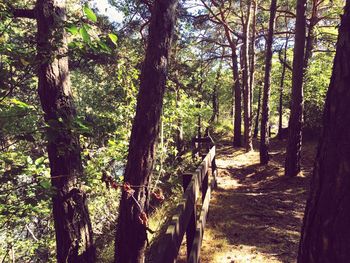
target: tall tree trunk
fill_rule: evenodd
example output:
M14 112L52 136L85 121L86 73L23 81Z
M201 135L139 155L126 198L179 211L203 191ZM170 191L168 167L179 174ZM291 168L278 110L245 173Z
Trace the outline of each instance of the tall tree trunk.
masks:
M285 176L296 176L300 171L301 146L302 142L303 107L303 74L305 39L305 10L306 0L297 0L297 7L295 31L295 39L293 63L292 82L291 111L289 122L287 152L286 151L285 172Z
M260 115L261 101L262 86L263 85L259 84L259 91L258 98L257 113L255 117L255 125L253 137L256 138L257 138L259 130L259 119Z
M147 212L149 194L148 189L150 182L154 159L155 144L159 133L159 126L167 73L169 55L174 28L176 12L177 0L156 0L153 4L152 13L149 30L148 43L145 60L142 68L140 80L140 88L137 100L136 114L133 125L130 141L128 159L125 172L125 181L131 185L135 185L134 197L138 203L132 198L128 198L127 192L123 191L122 197L120 203L119 217L116 235L115 250L115 262L126 263L144 262L144 253L146 244L147 236L145 223L140 220L140 216Z
M210 123L217 123L219 118L219 97L218 92L219 82L221 75L222 67L222 63L224 54L224 50L223 49L222 57L220 61L219 67L217 71L217 72L213 89L212 99L212 103L213 111L212 116L210 120Z
M210 122L218 123L219 113L219 109L218 92L218 84L216 83L214 83L212 98L212 103L213 111L212 116ZM217 79L220 78L220 73L217 74Z
M286 37L286 41L284 51L284 58L283 56L284 63L282 63L282 71L280 83L279 105L278 109L279 117L278 133L278 137L281 141L282 137L283 119L283 98L284 82L286 69L287 57L288 41L289 39L287 35Z
M251 107L250 103L251 99L251 91L249 83L249 46L251 19L251 10L252 0L249 0L247 8L247 14L246 19L243 24L243 35L242 58L242 69L243 89L243 93L244 101L243 99L244 109L244 134L245 148L247 152L253 149L252 138L251 111Z
M233 83L234 105L234 127L233 146L236 147L241 147L242 145L242 92L239 77L238 62L238 58L235 49L232 49L232 64L233 77L234 83Z
M313 0L312 11L311 17L310 20L308 27L308 33L306 39L304 62L303 69L304 67L304 74L306 73L309 63L309 62L311 58L315 43L315 27L319 21L318 17L318 13L319 1L317 0Z
M269 159L268 146L269 148L269 113L270 109L269 105L270 95L271 71L272 63L272 56L273 54L272 49L274 30L276 11L277 0L272 0L271 2L270 11L269 28L266 46L265 65L264 88L263 92L262 115L261 121L260 148L260 163L264 165L268 163Z
M313 175L309 197L307 204L299 249L298 263L321 262L348 262L350 257L350 230L349 226L350 218L350 143L350 86L349 88L350 79L350 0L347 0L344 13L339 30L339 35L331 80L327 95L323 119L323 130L318 149Z
M197 137L200 138L202 137L202 119L201 112L202 94L202 87L204 82L203 77L202 68L201 71L201 79L198 88L198 102L197 106L198 110L197 129Z
M55 228L57 249L57 262L95 262L95 252L92 237L92 229L87 206L85 193L80 188L78 178L83 176L83 171L80 153L79 135L72 128L76 115L76 111L73 101L70 83L67 52L67 40L64 28L66 19L65 8L65 1L45 0L38 0L36 5L37 33L37 59L40 63L38 67L38 91L47 124L48 150L50 165L52 185L55 189L53 197L53 215Z
M253 117L253 99L255 84L255 57L255 51L256 31L256 19L257 9L258 3L257 5L257 0L252 0L253 9L252 22L252 33L249 50L250 58L250 72L249 77L250 77L249 81L250 91L250 113L252 119Z
M233 78L232 94L234 105L234 109L232 109L234 114L233 119L234 132L233 139L233 147L242 147L242 133L241 129L242 123L242 93L239 76L238 64L238 60L236 43L233 37L230 29L227 23L226 24L225 16L221 8L219 7L221 20L225 23L223 23L226 38L229 43L231 51L232 68Z

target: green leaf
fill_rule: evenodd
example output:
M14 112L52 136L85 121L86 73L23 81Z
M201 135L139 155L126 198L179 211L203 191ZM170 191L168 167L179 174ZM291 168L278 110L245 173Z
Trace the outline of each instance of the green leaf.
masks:
M83 27L79 30L82 37L84 41L85 42L89 43L91 42L90 35L89 35L85 26L84 24Z
M67 30L73 35L75 35L79 33L79 30L77 26L73 25L67 28Z
M88 19L94 22L97 22L97 17L93 11L86 5L84 5L83 10Z
M45 158L46 157L41 157L37 159L36 159L34 163L37 167L38 166L44 162Z
M27 163L29 164L33 164L33 161L31 157L29 155L27 158Z
M98 43L100 47L104 50L108 52L111 52L111 50L107 45L107 44L102 41L99 41Z
M12 99L11 102L17 106L21 108L30 108L31 106L21 101L16 99Z
M41 186L45 189L50 189L51 188L51 184L49 180L43 179L40 183Z
M109 36L109 37L112 42L117 46L117 42L118 38L117 35L111 33L107 35Z

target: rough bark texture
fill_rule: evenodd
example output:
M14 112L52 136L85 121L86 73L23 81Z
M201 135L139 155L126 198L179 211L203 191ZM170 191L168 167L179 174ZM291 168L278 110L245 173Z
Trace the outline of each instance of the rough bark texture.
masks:
M246 151L250 151L253 149L252 138L252 132L251 109L251 104L250 106L251 98L251 91L249 79L249 48L250 31L251 21L251 6L252 4L250 0L247 7L247 14L246 19L243 26L243 35L242 56L242 60L243 64L242 71L243 95L244 101L243 99L244 109L244 133L245 147Z
M286 41L284 51L284 55L283 59L284 63L282 63L282 71L280 83L279 105L278 109L279 117L278 133L278 137L281 141L282 137L283 119L283 98L284 82L286 70L287 57L288 41L288 36L286 36Z
M137 100L137 107L130 140L128 159L125 174L125 181L133 185L140 186L135 189L134 196L139 203L142 210L147 211L148 195L148 188L153 166L155 145L159 132L159 126L167 73L169 55L174 28L177 0L155 0L153 5L149 31L148 43L145 60L142 69L140 81L140 88ZM146 229L139 219L140 211L137 204L132 198L127 198L126 192L123 192L120 204L120 211L116 237L115 262L125 263L144 262L144 253L147 236Z
M95 262L95 254L92 237L92 230L86 202L86 196L79 186L78 178L83 176L83 172L80 153L79 136L71 129L76 115L76 112L72 97L69 74L67 51L67 42L64 27L65 17L65 1L45 0L38 0L35 9L38 30L37 35L37 46L38 76L39 80L38 89L40 99L45 115L45 120L49 126L47 130L48 144L48 153L52 179L52 186L56 189L53 198L53 215L55 228L57 249L57 262Z
M297 7L295 37L294 54L293 61L292 84L291 109L291 113L289 121L288 139L286 156L285 167L285 176L296 176L300 171L301 146L302 142L303 107L303 66L304 58L305 36L305 10L306 0L297 0Z
M321 137L314 169L310 193L304 218L304 222L299 249L298 263L349 262L350 254L350 230L349 226L350 218L350 139L350 60L350 1L347 0L345 10L339 30L339 34L336 53L330 85L327 95L323 119L323 133Z
M265 62L264 90L263 91L262 114L261 122L260 147L260 164L267 164L269 160L269 155L268 151L269 143L269 115L270 109L269 105L270 95L271 71L272 63L272 49L274 30L276 11L277 0L272 0L271 2L270 11L269 28L266 45Z
M261 101L262 90L262 86L263 85L259 84L258 102L257 109L257 113L255 117L255 125L253 137L256 138L257 138L259 130L259 119L260 115Z

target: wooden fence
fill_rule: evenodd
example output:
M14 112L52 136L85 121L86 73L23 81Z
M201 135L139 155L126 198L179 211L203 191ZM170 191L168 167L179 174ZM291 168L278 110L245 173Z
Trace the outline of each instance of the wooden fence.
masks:
M163 263L171 263L176 262L181 244L186 232L187 250L187 262L195 263L199 262L201 245L208 213L212 189L216 187L216 177L217 173L215 160L216 150L215 146L212 146L203 160L194 173L187 173L183 174L183 183L184 191L183 198L166 231L165 236L159 247L156 262ZM200 211L197 211L197 207L198 201L201 203ZM202 197L199 201L200 192Z

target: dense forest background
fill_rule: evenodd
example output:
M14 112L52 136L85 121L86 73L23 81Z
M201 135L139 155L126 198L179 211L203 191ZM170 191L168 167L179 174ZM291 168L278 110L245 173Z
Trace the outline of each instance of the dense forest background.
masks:
M151 200L149 225L152 230L159 230L170 212L176 205L182 190L180 174L196 162L189 151L192 137L210 135L217 141L226 139L251 151L253 136L267 139L262 148L268 150L268 134L287 140L289 119L293 105L293 54L296 34L297 2L293 0L265 1L225 1L203 0L198 1L180 1L176 11L177 18L167 70L167 77L154 160L152 179L148 187L162 195ZM68 50L58 55L68 58L72 97L75 104L76 113L69 117L69 131L77 136L80 147L83 176L77 177L77 183L86 196L98 262L110 262L114 256L115 227L117 223L121 190L117 185L124 183L124 172L128 156L129 144L140 84L140 76L146 53L153 6L157 1L132 1L110 0L108 8L118 11L120 18L107 16L98 2L68 0L65 7L67 15L63 26L67 34ZM52 199L58 188L51 185L49 160L46 143L56 139L66 120L58 117L53 121L47 120L38 92L38 69L42 63L38 59L38 23L22 10L32 10L38 4L33 0L1 0L0 5L0 237L0 262L56 262L56 249ZM313 0L306 3L304 36L305 52L301 65L303 92L303 140L316 140L320 135L325 98L330 81L337 40L340 16L343 12L343 1ZM267 155L261 152L262 163L269 161ZM150 242L156 234L149 234Z

